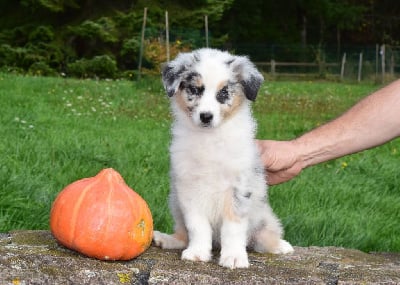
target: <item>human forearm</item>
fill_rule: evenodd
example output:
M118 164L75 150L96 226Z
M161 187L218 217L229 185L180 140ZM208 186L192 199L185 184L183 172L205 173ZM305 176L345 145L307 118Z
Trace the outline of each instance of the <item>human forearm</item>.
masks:
M384 143L400 135L400 79L367 97L360 101L345 113L336 119L320 127L315 129L292 141L298 149L299 161L303 168L346 155L364 150Z
M396 137L400 136L400 81L399 79L386 87L377 91L359 102L338 118L304 134L298 138L290 141L278 141L266 140L258 141L261 157L264 163L267 174L267 180L270 185L282 183L291 179L299 174L306 167L374 147L384 143Z

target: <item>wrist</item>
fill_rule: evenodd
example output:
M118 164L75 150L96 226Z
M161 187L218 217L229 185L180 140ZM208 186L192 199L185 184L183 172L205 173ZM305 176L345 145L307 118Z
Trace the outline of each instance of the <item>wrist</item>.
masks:
M323 144L315 139L308 140L307 136L301 136L291 141L295 150L296 163L303 169L320 163L331 159L332 153L331 147Z
M303 169L309 166L307 156L307 150L305 147L304 142L299 138L297 138L287 142L290 144L290 149L292 150L294 161L294 165L295 165L299 168Z

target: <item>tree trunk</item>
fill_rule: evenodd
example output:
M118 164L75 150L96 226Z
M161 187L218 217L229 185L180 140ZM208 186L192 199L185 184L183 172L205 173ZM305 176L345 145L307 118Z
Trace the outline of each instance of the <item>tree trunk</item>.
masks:
M337 59L341 58L340 57L341 51L341 31L339 27L337 25L336 29L337 27L336 33L337 31L336 35L337 41Z
M320 16L320 39L319 43L320 41L320 45L321 47L324 41L325 25L324 19L323 18L321 14Z
M306 15L303 14L302 17L302 27L300 32L301 38L301 43L303 48L306 47L307 43L307 19Z

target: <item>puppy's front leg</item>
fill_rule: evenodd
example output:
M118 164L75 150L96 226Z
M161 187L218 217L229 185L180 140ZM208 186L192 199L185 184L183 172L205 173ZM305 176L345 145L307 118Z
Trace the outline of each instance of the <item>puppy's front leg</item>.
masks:
M210 224L206 217L192 212L185 215L186 226L188 231L189 239L189 244L187 248L182 253L181 258L186 260L199 261L207 262L211 260L212 240L212 229Z
M247 241L247 232L248 222L246 218L242 218L237 220L224 219L221 230L221 254L220 258L219 265L233 269L234 268L245 268L249 267L248 257L246 249Z
M232 189L232 191L227 192L224 208L221 231L221 254L219 264L222 266L230 268L245 268L249 267L248 257L246 249L248 239L247 238L249 222L249 218L248 214L251 207L251 199L252 193L249 189L247 176L244 174L238 177L237 184Z

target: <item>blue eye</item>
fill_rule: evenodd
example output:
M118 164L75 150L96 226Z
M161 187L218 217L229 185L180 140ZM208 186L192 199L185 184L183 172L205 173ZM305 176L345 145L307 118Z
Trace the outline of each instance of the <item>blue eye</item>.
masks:
M193 95L200 96L201 96L204 90L204 87L202 86L200 87L192 85L190 85L186 88L188 92L189 93Z
M222 104L224 104L229 98L228 86L226 86L224 87L218 91L217 95L216 96L217 101Z

